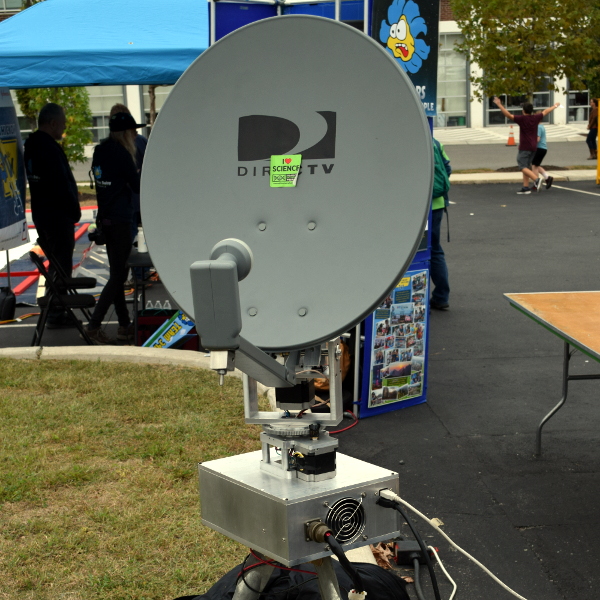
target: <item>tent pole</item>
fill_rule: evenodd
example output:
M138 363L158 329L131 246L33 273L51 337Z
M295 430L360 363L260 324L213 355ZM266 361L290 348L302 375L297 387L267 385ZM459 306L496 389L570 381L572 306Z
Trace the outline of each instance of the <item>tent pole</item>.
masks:
M215 16L216 6L214 0L209 0L210 16L210 36L209 43L212 47L216 40L216 14Z
M364 0L363 21L364 22L363 27L363 32L367 35L369 35L369 29L368 25L369 15L369 9L368 11L369 2L368 0Z
M341 0L335 0L335 20L340 22L341 18Z
M11 281L10 264L9 252L10 251L6 250L7 270L7 280L9 289L12 289Z

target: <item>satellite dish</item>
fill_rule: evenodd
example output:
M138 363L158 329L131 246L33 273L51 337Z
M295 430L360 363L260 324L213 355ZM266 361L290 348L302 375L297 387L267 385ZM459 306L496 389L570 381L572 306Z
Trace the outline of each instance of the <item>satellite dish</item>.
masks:
M376 42L351 27L329 19L310 16L284 16L258 21L231 33L207 50L189 67L172 90L154 126L145 158L141 193L145 235L155 265L167 289L186 313L194 318L189 265L209 258L214 245L230 237L248 244L253 256L253 269L239 285L244 338L266 351L312 347L349 329L376 308L406 270L418 246L429 211L433 162L431 137L423 108L408 77ZM295 188L269 187L270 155L302 154L302 170Z

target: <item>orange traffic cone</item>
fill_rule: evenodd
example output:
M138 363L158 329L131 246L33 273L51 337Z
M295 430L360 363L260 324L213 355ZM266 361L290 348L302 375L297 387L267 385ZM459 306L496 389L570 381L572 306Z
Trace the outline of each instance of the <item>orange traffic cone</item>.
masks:
M508 140L506 146L514 146L516 145L514 137L513 127L511 124Z

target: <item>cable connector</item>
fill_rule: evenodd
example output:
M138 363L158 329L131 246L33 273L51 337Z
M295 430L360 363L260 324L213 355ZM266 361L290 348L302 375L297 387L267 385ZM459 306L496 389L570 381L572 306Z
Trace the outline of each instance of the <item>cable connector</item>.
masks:
M401 502L401 498L390 489L389 488L385 488L378 491L379 495L381 499L387 500L393 503L396 503Z
M395 542L395 552L396 564L406 566L412 567L414 558L418 560L420 564L425 565L426 561L418 542L410 540ZM430 558L433 558L433 551L428 550Z
M367 592L366 591L358 592L353 589L352 588L348 594L348 600L364 600L367 594Z

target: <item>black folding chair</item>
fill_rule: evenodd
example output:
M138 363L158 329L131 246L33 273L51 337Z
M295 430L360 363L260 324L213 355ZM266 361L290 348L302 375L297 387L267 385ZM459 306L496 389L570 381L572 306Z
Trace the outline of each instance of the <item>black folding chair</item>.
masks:
M96 287L97 283L97 278L80 276L76 277L72 277L72 273L65 273L62 265L55 260L53 255L49 250L42 248L54 271L57 275L60 287L65 288L68 293L76 293L75 290L82 289L92 289ZM41 247L39 238L36 243Z
M96 301L93 295L76 293L73 287L69 288L68 284L69 280L88 279L94 278L65 278L63 282L59 271L56 278L50 276L41 258L35 252L30 252L29 256L41 275L46 279L47 292L45 296L38 298L38 303L41 313L37 323L31 345L40 345L45 328L48 314L51 309L61 309L71 318L87 344L94 345L81 322L77 319L73 311L75 309L80 309L88 321L90 317L88 310L95 306Z

